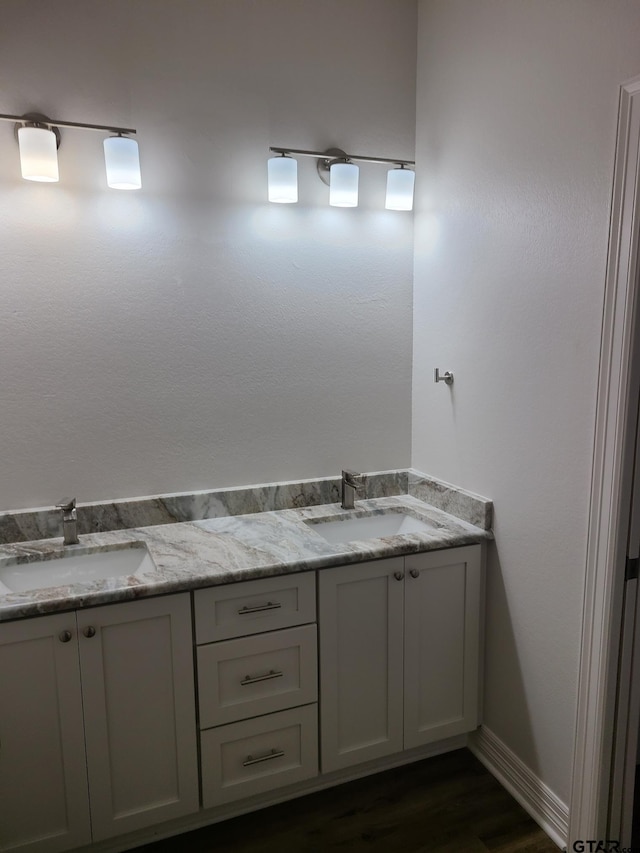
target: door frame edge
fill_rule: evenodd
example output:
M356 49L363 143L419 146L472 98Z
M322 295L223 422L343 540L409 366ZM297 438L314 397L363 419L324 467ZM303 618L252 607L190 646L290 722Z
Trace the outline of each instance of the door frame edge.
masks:
M634 342L638 284L638 266L637 250L640 221L640 76L621 85L611 208L609 243L604 295L588 531L583 603L577 704L569 822L568 846L578 839L607 837L617 673L624 574L620 567L626 555L631 487L625 468L630 446L630 424L629 401L632 358L638 359L640 340Z

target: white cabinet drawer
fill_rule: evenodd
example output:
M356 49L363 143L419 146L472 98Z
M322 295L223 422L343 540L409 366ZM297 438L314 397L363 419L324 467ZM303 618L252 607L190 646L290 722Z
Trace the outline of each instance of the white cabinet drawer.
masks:
M317 655L316 624L294 628L199 646L197 652L200 722L200 728L204 729L317 701Z
M196 642L200 644L290 627L316 621L315 592L315 572L303 573L267 578L198 590L194 593L196 636Z
M201 732L203 808L208 808L318 776L317 739L317 706L314 704Z

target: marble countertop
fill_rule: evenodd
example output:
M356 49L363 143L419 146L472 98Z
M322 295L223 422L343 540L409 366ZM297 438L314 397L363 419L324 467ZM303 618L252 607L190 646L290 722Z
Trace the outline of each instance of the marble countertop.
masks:
M405 494L359 501L355 511L345 511L337 503L134 528L82 535L80 545L63 547L61 537L0 545L0 564L18 564L28 573L31 562L58 558L66 554L102 551L144 542L155 564L155 571L141 570L134 575L24 592L10 592L0 582L0 621L109 603L264 577L317 569L367 560L478 543L492 538L492 533L434 507L411 495ZM334 544L328 542L304 521L336 520L365 515L375 515L385 512L403 512L427 523L430 531Z

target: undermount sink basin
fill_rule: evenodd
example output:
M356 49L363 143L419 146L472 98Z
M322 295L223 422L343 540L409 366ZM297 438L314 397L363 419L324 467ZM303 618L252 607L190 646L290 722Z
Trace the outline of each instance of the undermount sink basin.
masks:
M3 587L12 592L23 592L79 584L89 584L95 581L128 576L155 571L156 567L144 543L137 543L132 546L128 546L103 550L92 550L82 549L51 555L36 555L18 558L12 557L0 560L0 591Z
M417 533L433 533L436 526L401 512L390 512L376 515L354 517L335 520L309 521L305 522L313 530L331 543L340 543L360 540L375 539L392 536Z

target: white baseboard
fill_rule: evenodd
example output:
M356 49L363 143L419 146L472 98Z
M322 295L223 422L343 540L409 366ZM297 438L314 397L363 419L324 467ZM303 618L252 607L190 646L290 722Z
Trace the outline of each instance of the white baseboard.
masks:
M469 736L468 745L472 752L521 805L561 849L566 849L568 835L569 811L567 805L563 802L490 730L485 727L481 727Z

